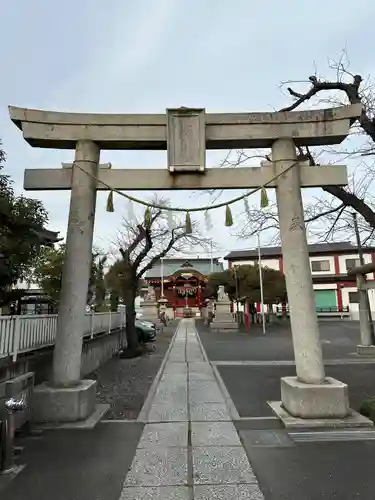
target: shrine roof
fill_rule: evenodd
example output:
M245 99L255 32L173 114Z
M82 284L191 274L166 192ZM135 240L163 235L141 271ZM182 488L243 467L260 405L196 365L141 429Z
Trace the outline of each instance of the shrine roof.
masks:
M53 244L63 240L63 238L58 236L59 232L52 231L44 228L39 229L35 230L35 232L39 238L42 244L48 246L53 245Z
M209 259L185 258L187 259L164 259L163 266L163 276L170 276L180 271L183 272L196 271L204 276L208 276L211 272L211 260ZM162 272L160 260L154 266L151 270L147 271L145 275L145 279L156 278L160 278ZM224 270L223 265L218 259L213 259L213 272L221 272Z

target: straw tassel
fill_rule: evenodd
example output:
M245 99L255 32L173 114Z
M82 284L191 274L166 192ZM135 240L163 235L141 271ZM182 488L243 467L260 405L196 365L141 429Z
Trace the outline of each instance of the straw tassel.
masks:
M173 216L173 212L170 210L168 210L167 213L167 223L169 231L172 232L175 227L175 221Z
M145 209L144 220L144 224L146 228L150 228L152 223L152 217L150 207L147 206L146 211Z
M229 205L226 205L225 220L225 226L228 227L233 226L233 219L230 207Z
M263 186L261 189L261 200L260 204L261 208L266 208L269 204L269 202L267 192L265 188Z
M109 212L114 212L113 194L113 191L111 190L108 196L107 201L106 211Z
M137 217L136 217L132 200L128 200L128 215L129 221L134 222L138 221L137 220Z
M188 234L192 234L192 225L190 216L189 212L186 212L185 225L185 233Z

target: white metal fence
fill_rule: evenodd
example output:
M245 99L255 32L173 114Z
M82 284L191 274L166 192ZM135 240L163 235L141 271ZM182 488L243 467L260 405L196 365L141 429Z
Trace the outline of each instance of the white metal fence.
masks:
M11 356L15 362L19 353L31 351L55 344L57 325L57 315L23 315L17 316L0 316L0 358ZM109 312L101 313L85 313L84 321L83 336L92 338L96 335L105 332L111 333L111 331L125 326L125 312L119 312L113 313Z

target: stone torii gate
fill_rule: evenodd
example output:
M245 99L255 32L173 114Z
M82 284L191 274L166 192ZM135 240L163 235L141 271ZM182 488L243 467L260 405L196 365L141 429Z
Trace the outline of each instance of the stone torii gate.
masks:
M209 114L203 109L178 108L166 110L166 114L98 114L64 113L9 107L10 118L22 131L25 140L33 147L75 149L75 162L60 169L26 169L24 186L26 190L71 190L70 208L57 335L51 384L35 388L37 403L46 420L77 420L87 418L95 408L95 382L80 380L82 325L90 267L97 190L106 189L98 180L120 190L221 189L242 189L261 186L278 174L286 172L268 186L276 188L282 245L297 376L282 378L281 383L281 405L273 405L274 411L298 418L340 418L349 416L347 385L325 376L313 291L300 188L347 184L346 167L334 165L311 167L297 163L296 146L312 146L341 143L347 136L351 124L361 115L361 105L353 105L330 109L296 112L256 113L227 113ZM206 149L263 148L272 148L272 162L259 168L243 167L235 170L206 168ZM109 165L99 165L100 149L115 150L168 150L168 168L163 170L149 169L111 169Z

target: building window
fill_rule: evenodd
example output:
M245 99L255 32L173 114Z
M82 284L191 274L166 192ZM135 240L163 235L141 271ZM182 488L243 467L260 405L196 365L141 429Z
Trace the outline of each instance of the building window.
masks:
M351 259L346 259L345 262L346 266L346 270L349 271L349 270L361 265L360 262L361 261L357 258L353 258Z
M359 303L359 293L358 291L354 291L352 292L348 292L349 299L349 303L354 304L354 303L357 304Z
M330 261L328 260L322 260L320 261L312 261L311 264L311 270L314 272L325 272L330 271Z

